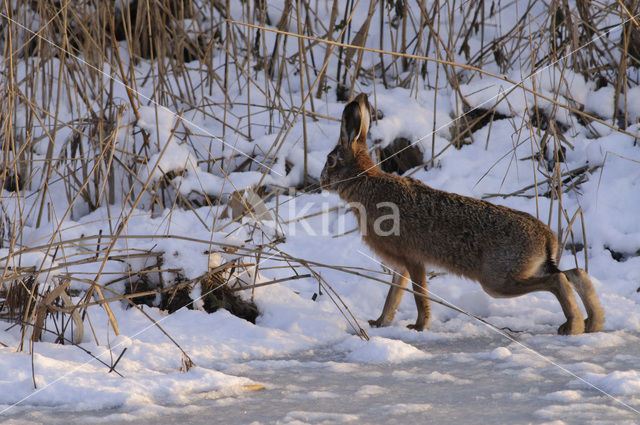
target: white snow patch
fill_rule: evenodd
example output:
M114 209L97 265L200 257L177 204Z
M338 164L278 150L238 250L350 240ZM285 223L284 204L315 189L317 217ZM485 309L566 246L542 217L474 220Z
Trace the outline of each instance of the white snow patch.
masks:
M38 372L36 379L38 390L33 392L31 373L25 373L31 368L25 368L27 359L23 355L12 353L10 349L2 348L0 353L6 362L11 361L15 369L0 369L0 385L3 389L3 404L11 405L29 396L29 403L44 406L56 407L71 411L116 408L120 407L133 408L156 404L187 404L194 395L204 392L238 389L253 382L246 378L232 376L213 370L197 367L193 368L187 373L176 372L159 374L144 368L136 371L123 365L117 369L127 376L121 377L114 374L105 375L103 366L65 360L55 360L36 353L34 357L35 366ZM60 375L62 369L65 373Z
M640 120L640 86L635 86L627 90L626 104L629 117L630 121L635 124ZM620 101L621 103L625 101L625 99L621 97ZM624 110L623 104L620 109Z
M442 373L434 371L424 377L425 382L432 383L440 383L447 382L461 384L469 384L472 382L466 379L457 378L447 373Z
M551 405L535 411L534 415L540 418L550 420L568 420L572 423L591 423L595 424L602 423L603 418L618 417L626 417L636 422L637 416L628 410L612 406L602 403L592 403L584 402L582 403L564 403ZM615 421L611 423L635 423L631 421Z
M294 399L325 399L336 398L340 396L335 393L327 391L311 391L307 392L303 392L289 396Z
M612 86L605 86L596 91L590 91L587 96L585 106L585 112L594 113L599 118L604 118L604 119L613 117L614 109L614 104L615 88Z
M640 394L640 373L636 370L628 370L626 371L615 371L608 374L600 374L590 373L585 375L583 379L600 389L614 396L627 396ZM575 380L570 383L583 388L589 387L583 381Z
M448 373L442 373L437 371L433 371L427 374L423 374L417 367L408 371L407 370L395 371L392 373L393 377L403 380L415 380L428 383L444 383L467 384L471 384L471 381L466 379L458 378Z
M3 248L0 251L0 270L15 270L21 268L32 268L34 273L36 273L38 283L45 283L50 282L52 278L60 274L61 270L47 270L57 267L58 263L54 260L52 256L40 251L20 253L16 255L10 254L9 249ZM2 282L2 286L10 285L11 281L6 280ZM46 288L40 288L41 292Z
M546 394L542 397L543 399L557 402L562 403L566 403L579 401L583 398L583 394L579 391L569 390L564 390L560 391L556 391L551 393Z
M383 394L388 390L383 387L376 385L363 385L355 394L356 397L366 397Z
M402 341L389 339L377 336L375 336L368 341L364 341L356 337L352 337L335 346L335 348L342 351L348 351L346 359L353 362L370 363L397 363L407 361L423 359L428 357L425 353L411 345Z
M338 423L347 423L354 422L359 420L359 416L352 414L331 413L325 412L299 411L290 411L283 419L285 423L293 425L311 424L322 425L326 425Z
M158 133L159 135L168 136L173 128L177 114L167 108L160 106L141 106L138 110L140 117L136 124L150 133Z
M429 404L403 403L391 405L386 405L378 407L372 408L370 411L380 414L395 415L404 415L412 413L420 413L425 412L431 409L433 407Z
M510 350L508 348L504 347L497 347L489 354L489 358L496 360L503 360L510 357L512 354Z

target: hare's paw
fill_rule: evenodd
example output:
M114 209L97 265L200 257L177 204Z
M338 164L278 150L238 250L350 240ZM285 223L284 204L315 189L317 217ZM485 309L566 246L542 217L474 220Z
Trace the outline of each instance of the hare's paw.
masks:
M411 324L407 325L407 328L413 330L415 330L419 332L423 331L425 327L424 324L421 324L417 323L415 324Z
M379 318L375 320L369 320L368 322L371 327L377 328L386 326L383 322L381 318Z
M601 316L595 315L595 318L594 315L587 317L584 322L585 330L585 332L589 333L594 332L599 332L602 328L604 320L605 319Z
M558 328L558 335L574 335L583 333L585 329L584 321L580 318L575 318L577 319L572 319L568 320Z
M427 311L425 314L418 314L418 316L415 324L408 325L407 328L421 332L425 329L429 329L430 323L430 315Z

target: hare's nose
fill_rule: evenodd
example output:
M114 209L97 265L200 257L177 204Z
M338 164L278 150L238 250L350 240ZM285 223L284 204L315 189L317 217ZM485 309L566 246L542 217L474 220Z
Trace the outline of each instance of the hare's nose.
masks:
M323 189L328 182L328 174L326 166L322 171L320 177L320 182L322 188L323 186Z

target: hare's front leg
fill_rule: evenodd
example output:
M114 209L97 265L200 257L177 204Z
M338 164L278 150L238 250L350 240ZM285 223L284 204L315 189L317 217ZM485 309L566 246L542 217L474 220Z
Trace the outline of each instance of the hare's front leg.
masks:
M430 322L430 308L426 283L426 276L424 266L423 264L409 266L408 269L412 282L413 292L418 314L416 324L406 326L410 329L413 329L417 331L421 331L429 328Z
M371 327L385 327L390 325L394 317L402 297L404 290L402 289L406 286L408 278L406 269L402 268L399 268L392 270L392 282L381 314L379 318L375 320L368 320Z

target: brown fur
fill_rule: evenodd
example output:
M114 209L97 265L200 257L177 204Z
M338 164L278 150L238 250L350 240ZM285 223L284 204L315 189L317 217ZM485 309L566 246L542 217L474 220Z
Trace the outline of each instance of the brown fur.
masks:
M427 296L424 264L429 263L479 282L487 293L495 297L513 297L536 291L549 291L557 297L567 320L557 331L561 334L574 334L599 331L604 323L604 314L590 279L584 271L578 268L562 272L556 268L557 239L552 230L530 214L476 199L434 189L416 180L385 173L376 168L367 150L366 139L370 118L370 108L366 95L360 94L346 106L343 113L340 142L328 156L321 178L323 188L337 192L345 202L363 204L366 216L362 217L357 208L353 208L359 221L364 241L388 264L395 269L394 283L403 287L407 282L406 274L410 276L414 291ZM400 214L399 231L394 234L383 236L376 234L374 227L376 220L390 211L376 207L382 202L391 202L398 206ZM395 286L391 286L381 316L369 322L373 327L390 325L404 291ZM410 327L420 331L429 326L429 301L425 296L415 295L418 314L416 323ZM575 288L587 310L588 318L583 322L582 315L573 293Z

